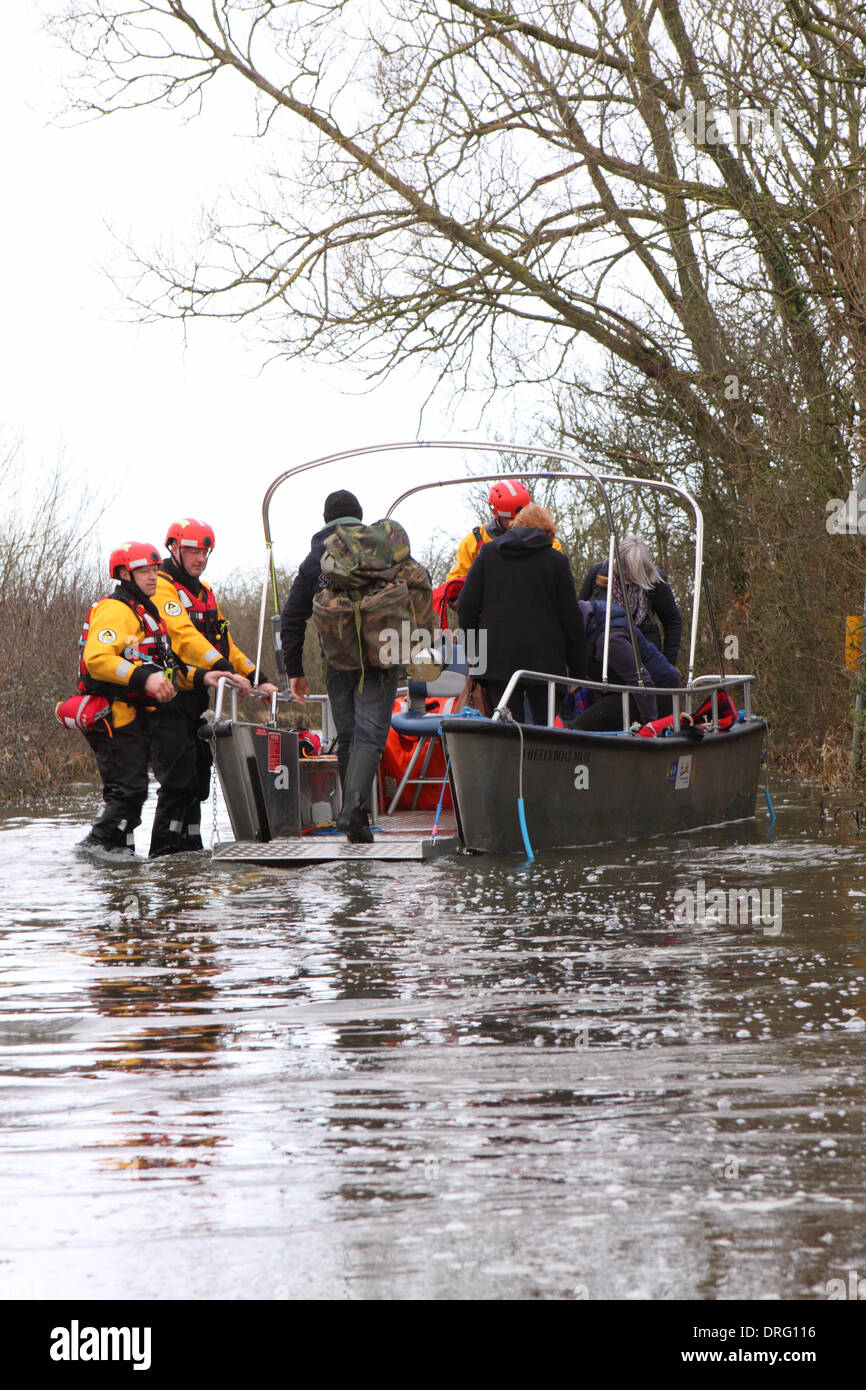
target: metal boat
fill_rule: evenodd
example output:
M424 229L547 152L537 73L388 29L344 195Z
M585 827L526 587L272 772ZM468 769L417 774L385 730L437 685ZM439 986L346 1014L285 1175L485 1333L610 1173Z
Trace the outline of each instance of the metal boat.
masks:
M658 692L672 698L673 722L666 737L642 738L629 725L629 694L649 692L650 686L620 686L607 679L611 612L608 586L602 680L581 683L604 694L620 693L624 716L619 733L599 733L555 727L558 687L574 685L573 680L554 673L516 670L490 719L468 711L438 720L453 811L397 811L376 816L373 845L351 845L333 829L341 798L335 756L300 757L297 733L279 725L279 709L292 699L287 692L273 696L266 725L239 721L236 692L230 687L231 714L224 718L225 682L220 682L214 718L207 729L235 840L213 844L214 860L289 864L338 859L422 859L459 851L513 854L578 847L619 839L667 834L754 817L766 726L751 710L752 675L726 675L718 644L719 673L695 676L695 655L703 574L703 519L694 497L672 483L597 471L563 451L483 441L389 443L339 452L295 466L274 479L265 493L262 510L267 556L260 611L256 671L261 670L269 591L276 611L270 619L280 668L279 610L270 521L270 502L281 484L312 469L365 456L432 449L488 452L542 458L547 466L534 473L521 468L521 478L595 487L609 528L609 574L617 563L618 539L608 488L614 484L660 491L689 510L694 522L694 565L688 679L682 688ZM548 725L517 724L509 715L508 701L518 681L542 681L548 689ZM418 484L401 493L386 515L422 491L491 482L504 475L498 471ZM743 702L736 725L720 728L718 700L722 691ZM698 741L683 719L710 702L709 730ZM322 711L322 734L326 750L335 734L326 696L314 696ZM626 614L638 672L641 666L631 614Z
M290 864L347 859L422 860L457 851L456 823L452 811L435 818L424 812L402 812L386 817L384 825L373 810L374 844L350 844L333 826L342 805L336 755L300 757L298 731L279 727L277 720L278 705L287 697L273 696L267 724L245 722L238 718L236 690L220 680L213 719L203 732L213 741L214 762L235 839L227 841L214 840L212 856L215 861ZM334 736L327 696L310 696L307 703L321 705L326 748ZM230 717L222 717L227 687L232 701Z
M754 817L765 725L762 720L749 719L727 731L706 734L699 744L684 736L656 739L515 725L500 720L445 720L442 727L455 794L461 844L468 850L504 853L572 848L616 840L667 834Z

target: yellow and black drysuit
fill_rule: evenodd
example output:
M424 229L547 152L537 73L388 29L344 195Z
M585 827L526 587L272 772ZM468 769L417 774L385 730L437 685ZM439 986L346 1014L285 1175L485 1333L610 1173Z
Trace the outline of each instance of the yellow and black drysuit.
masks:
M161 564L157 589L153 601L174 642L176 632L192 625L199 639L198 656L201 664L215 670L234 671L248 678L254 675L255 663L246 656L232 639L228 621L223 615L210 584L191 575L169 556ZM195 791L186 804L180 833L184 849L201 849L200 825L201 803L209 796L212 756L210 743L197 736L201 718L209 703L209 692L182 674L178 680L178 694L166 709L166 735L174 742L179 775L186 785L195 784ZM191 761L194 765L194 777L190 775L186 764ZM260 675L260 684L267 678Z
M507 532L496 520L477 526L460 541L455 563L445 581L446 585L453 580L465 579L482 545L497 539ZM561 551L562 547L558 539L553 539L553 549ZM456 604L456 599L452 601Z
M178 623L170 635L153 602L132 581L120 581L111 595L94 604L82 635L80 690L105 696L111 703L110 727L85 733L102 776L104 805L92 828L88 841L111 847L131 847L147 792L147 771L149 762L160 787L150 849L152 857L185 848L181 836L185 809L197 786L194 758L184 767L171 738L172 724L163 717L173 701L161 706L145 693L148 676L158 674L187 682L192 689L202 690L205 671L220 658L216 651L211 663L203 661L202 640L190 622Z

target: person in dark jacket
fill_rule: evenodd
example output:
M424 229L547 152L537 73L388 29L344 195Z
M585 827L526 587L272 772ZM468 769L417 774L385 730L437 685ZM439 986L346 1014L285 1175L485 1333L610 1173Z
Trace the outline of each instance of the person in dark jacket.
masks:
M321 575L321 561L325 541L340 524L358 525L362 520L362 508L356 496L349 491L341 490L330 494L325 501L323 512L324 526L312 536L309 553L300 566L281 614L281 643L287 675L293 696L303 701L310 692L303 668L303 651L307 622L312 614L314 597L318 589Z
M619 559L628 592L633 620L645 637L662 652L670 665L676 665L682 634L682 616L672 589L664 573L655 567L645 542L639 536L627 535L619 545ZM608 562L595 563L587 573L578 596L580 600L606 599L608 580ZM611 601L624 608L625 602L619 576L615 574ZM663 640L659 627L659 621L664 633Z
M608 666L608 679L612 684L627 685L639 684L626 613L620 605L611 604L611 615ZM570 727L598 731L622 729L622 699L620 693L602 694L587 689L584 693L585 707L567 721ZM577 605L584 625L587 648L587 679L602 681L606 602L580 600ZM679 687L678 672L636 626L635 631L641 663L640 676L646 686ZM631 719L646 723L656 718L658 713L657 700L653 694L629 696ZM571 696L567 696L563 706L566 714L577 707Z
M564 554L554 549L555 526L549 512L533 503L521 510L505 534L481 547L470 569L458 603L459 624L464 632L477 631L478 674L493 705L497 705L513 672L521 668L580 678L586 674L586 643L570 566ZM534 723L547 724L548 688L539 682L519 684L508 703L512 715L522 723L524 696L528 698Z
M347 670L328 668L326 675L327 691L338 735L337 750L343 805L336 822L352 843L371 843L373 838L368 819L370 789L389 731L398 677L398 667L386 669ZM310 552L300 566L281 614L281 643L292 694L303 703L310 691L303 669L303 648L307 622L312 614L314 597L321 585L321 563L325 542L339 525L359 525L363 519L362 507L353 493L343 490L331 493L325 500L323 515L325 526L312 536Z

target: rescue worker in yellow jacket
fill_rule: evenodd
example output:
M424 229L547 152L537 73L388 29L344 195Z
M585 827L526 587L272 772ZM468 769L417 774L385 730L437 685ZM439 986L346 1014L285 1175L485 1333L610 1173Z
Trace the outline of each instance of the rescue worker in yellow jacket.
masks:
M134 831L141 821L141 810L147 795L147 771L149 762L161 787L150 853L154 855L170 852L175 847L169 825L184 809L192 788L170 785L175 760L162 716L176 696L176 680L182 675L195 690L215 685L219 678L200 659L202 640L189 620L177 624L171 637L153 601L158 583L159 551L151 544L130 541L111 552L108 570L117 583L113 593L92 606L82 636L79 690L105 697L111 705L111 717L85 735L94 753L103 784L104 805L83 845L117 858L134 856Z
M518 511L531 503L529 491L518 478L500 480L492 486L488 495L493 520L476 527L460 541L456 561L445 581L446 586L455 581L464 581L482 545L503 535L511 525ZM447 592L447 603L455 605L462 583ZM561 544L554 538L553 547L561 551Z
M201 578L215 544L214 530L207 523L188 517L173 522L168 529L165 542L170 555L161 562L155 604L173 640L176 631L191 622L200 640L199 662L220 673L236 672L241 693L248 693L256 665L236 644L211 586ZM183 674L178 679L177 695L166 714L166 735L174 744L178 781L195 787L178 825L173 821L170 828L179 838L178 849L202 850L200 827L201 805L209 796L212 761L211 745L197 736L200 722L209 702L209 691ZM266 703L278 688L260 675L257 692Z

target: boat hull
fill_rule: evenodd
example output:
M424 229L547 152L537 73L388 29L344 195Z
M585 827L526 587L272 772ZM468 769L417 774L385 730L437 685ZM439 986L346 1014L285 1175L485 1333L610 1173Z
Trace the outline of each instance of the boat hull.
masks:
M700 742L681 737L658 739L607 735L523 725L523 796L528 833L533 850L566 849L616 840L672 834L703 826L747 819L754 815L766 723L756 719L723 733L706 735ZM517 810L520 741L516 725L500 721L454 718L442 722L461 841L468 850L507 854L524 852Z

